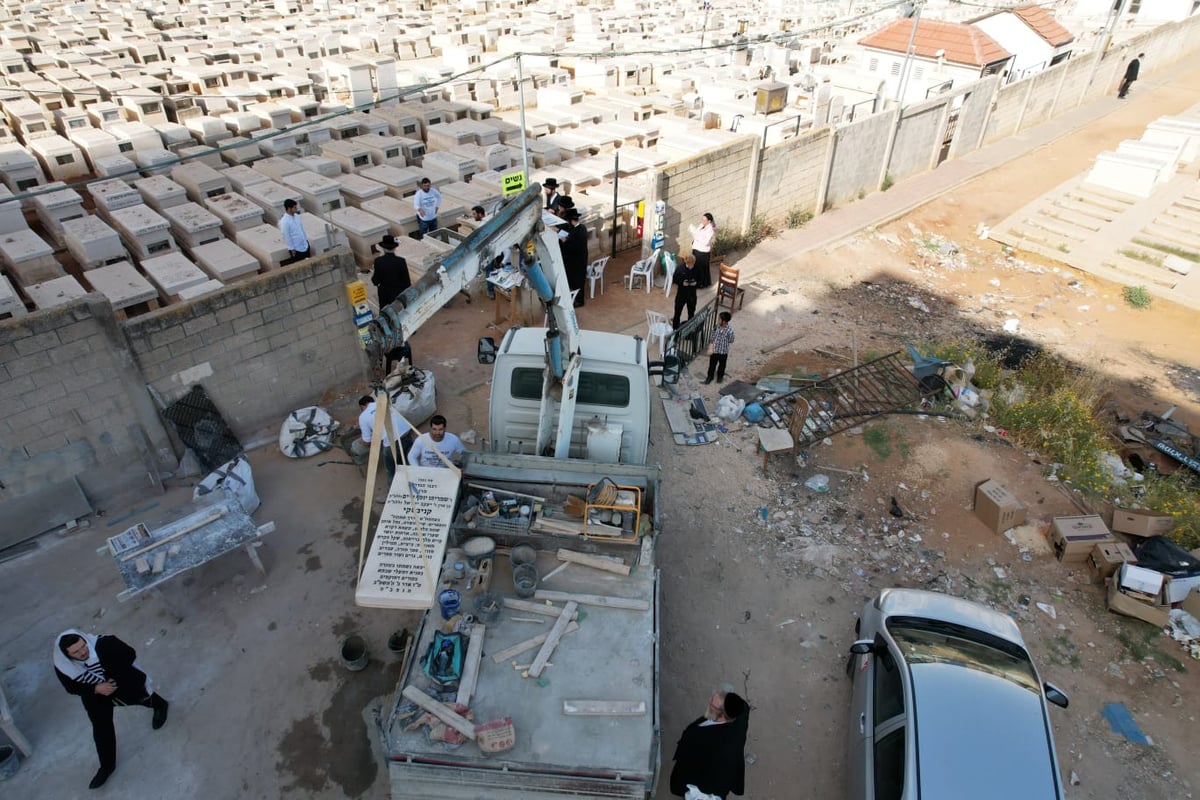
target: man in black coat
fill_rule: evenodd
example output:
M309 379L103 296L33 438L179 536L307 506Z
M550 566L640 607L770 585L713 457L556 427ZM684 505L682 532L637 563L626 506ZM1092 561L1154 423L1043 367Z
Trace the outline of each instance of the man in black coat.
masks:
M560 246L569 287L572 292L576 292L574 305L577 309L585 305L585 294L583 289L587 279L588 253L587 229L579 222L580 214L578 210L569 207L562 216L567 222L560 234Z
M1125 98L1133 82L1138 79L1140 68L1140 59L1144 57L1145 53L1139 53L1135 58L1131 60L1127 66L1122 82L1119 89L1118 98L1123 99Z
M398 242L392 235L384 235L378 246L385 252L373 260L374 267L371 281L378 289L379 301L381 309L389 305L412 285L405 259L395 254Z
M59 635L53 653L55 673L68 693L79 696L92 724L93 737L101 766L88 786L94 790L104 784L116 767L116 740L112 714L114 705L142 705L153 709L152 728L157 730L166 723L169 703L153 691L151 680L136 662L136 651L117 637L109 635L95 636L70 629Z
M674 757L675 764L670 777L670 792L678 796L684 796L690 784L705 793L723 798L730 794L744 795L745 765L744 749L748 730L749 707L745 700L733 692L717 692L710 699L709 706L704 715L685 728L678 743Z

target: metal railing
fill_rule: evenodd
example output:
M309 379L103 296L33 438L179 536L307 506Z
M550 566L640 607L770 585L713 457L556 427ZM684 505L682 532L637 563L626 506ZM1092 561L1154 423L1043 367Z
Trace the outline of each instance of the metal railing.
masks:
M847 123L852 122L859 117L876 113L877 107L877 98L871 98L849 106L848 110L843 110L843 120Z
M681 366L685 366L700 354L704 353L710 341L717 322L717 300L715 296L710 302L698 310L696 314L672 333L669 343L669 350L673 350Z

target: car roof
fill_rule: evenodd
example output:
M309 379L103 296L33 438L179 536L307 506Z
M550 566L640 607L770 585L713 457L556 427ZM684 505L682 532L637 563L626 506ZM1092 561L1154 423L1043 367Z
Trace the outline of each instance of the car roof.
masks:
M578 334L580 349L585 358L596 361L609 361L617 363L638 363L644 352L645 340L638 341L632 336L604 331L580 330ZM504 352L519 355L535 355L540 358L544 357L546 328L530 328L510 328L510 338L507 349L502 346Z
M910 589L886 589L881 592L877 604L884 617L914 617L948 622L992 634L1025 648L1022 636L1015 622L1009 617L973 602L929 591Z
M919 663L910 666L915 714L910 714L920 757L918 781L922 800L970 797L974 800L1036 800L1061 798L1044 703L1040 694L1002 677L951 663Z

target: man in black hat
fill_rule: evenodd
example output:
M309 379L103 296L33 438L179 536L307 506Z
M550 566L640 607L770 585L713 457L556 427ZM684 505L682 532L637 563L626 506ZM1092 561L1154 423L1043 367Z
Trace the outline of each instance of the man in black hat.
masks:
M1146 55L1143 53L1138 53L1137 57L1131 60L1128 64L1119 88L1118 98L1123 100L1126 96L1131 86L1139 77L1140 65L1140 60Z
M678 743L674 758L675 764L670 776L670 792L678 796L685 796L690 785L707 794L723 798L732 793L740 796L744 794L745 764L744 750L748 729L749 706L745 700L731 691L719 690L712 695L705 714L686 727Z
M551 177L546 179L542 185L545 195L546 200L545 205L545 209L551 209L555 202L559 196L557 191L558 183L556 179Z
M374 267L371 281L378 289L380 309L389 305L412 285L405 259L394 254L399 242L390 234L384 236L378 245L384 253L373 260Z
M588 255L588 237L587 230L580 222L580 212L573 207L563 211L562 218L567 222L559 232L560 246L569 288L575 295L574 305L577 309L585 305L585 294L583 289L587 279Z

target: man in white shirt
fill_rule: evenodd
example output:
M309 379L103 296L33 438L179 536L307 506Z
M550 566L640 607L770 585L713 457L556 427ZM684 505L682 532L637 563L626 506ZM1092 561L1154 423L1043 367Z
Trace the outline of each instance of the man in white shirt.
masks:
M409 463L416 466L431 467L446 467L445 463L438 455L439 451L448 461L460 466L462 455L467 451L460 439L455 435L446 431L446 418L439 414L431 417L429 434L419 436L409 451L408 456Z
M310 246L300 218L300 207L296 200L290 198L284 201L284 215L279 222L279 226L285 246L289 249L290 256L282 261L281 265L291 264L309 257L310 253Z
M369 453L374 433L374 418L376 410L376 400L367 394L359 398L360 414L358 420L360 431L360 438L354 441L351 447L353 455L357 458L365 458ZM412 446L413 437L412 429L401 417L395 407L388 404L393 429L399 440L402 449ZM395 475L396 465L390 445L390 440L386 428L381 433L385 467L387 471L389 488Z
M423 177L420 182L419 187L413 198L413 205L418 218L419 234L418 238L423 238L425 234L437 228L437 217L442 201L442 196L437 189L433 187L429 178Z

